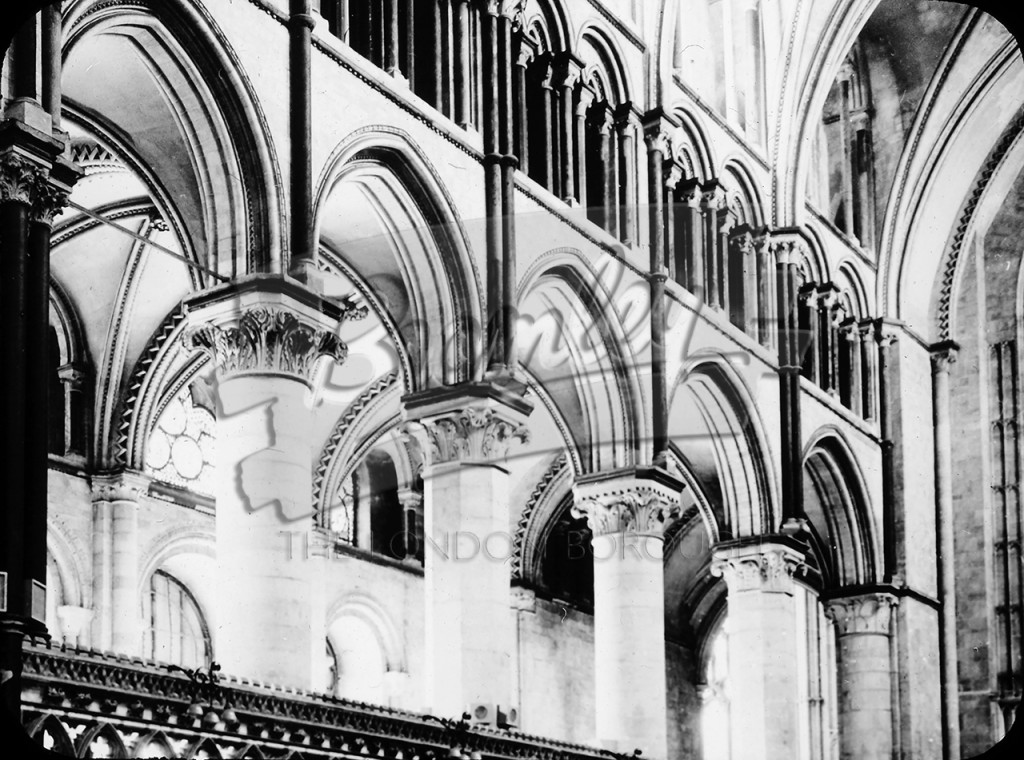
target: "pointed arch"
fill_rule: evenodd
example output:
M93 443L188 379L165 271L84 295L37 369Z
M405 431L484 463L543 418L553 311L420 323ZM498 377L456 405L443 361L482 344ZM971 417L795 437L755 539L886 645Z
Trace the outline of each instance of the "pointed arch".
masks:
M91 757L91 746L98 737L108 741L111 749L110 758L128 758L129 756L122 738L112 723L104 721L94 723L83 731L76 743L74 755L78 757Z
M723 538L758 535L771 532L779 522L775 500L774 479L763 423L756 410L752 395L727 358L718 354L704 353L695 356L681 368L670 393L669 438L696 478L713 510Z
M412 377L406 381L412 390L478 379L482 318L482 283L470 250L467 234L452 199L426 155L404 131L384 125L363 128L346 137L333 152L320 175L314 192L317 238L346 264L383 302L399 332L412 367ZM366 222L357 230L350 224L352 207L363 209Z
M538 379L579 434L575 436L582 468L586 472L628 465L636 461L646 432L639 362L631 347L627 326L623 324L605 280L608 273L598 275L576 249L555 249L537 258L518 284L516 300L524 328L520 348L520 362ZM628 300L629 285L615 297L620 304ZM647 298L646 283L638 281Z
M205 227L190 226L189 233L213 268L230 275L281 270L284 205L277 189L284 185L267 122L253 88L226 39L202 5L186 0L155 2L147 0L80 0L65 12L66 41L64 48L65 77L71 76L65 88L67 95L90 108L113 115L126 136L135 132L123 117L145 111L136 100L126 111L93 92L89 79L74 75L74 61L79 52L106 35L103 49L109 53L115 43L119 52L136 56L130 64L110 55L108 73L95 69L96 61L88 56L91 76L108 88L115 87L119 77L147 71L171 113L170 123L163 126L180 130L181 143L194 160L196 199ZM150 145L151 135L139 143L153 149L143 156L151 167L166 167L168 146ZM203 158L208 145L217 145L224 160L215 164Z
M46 748L60 756L75 757L75 748L67 729L53 713L44 713L26 726L26 732L29 738L36 739L42 745L42 738L47 734L52 738L53 746Z
M879 576L880 553L876 538L878 532L873 524L863 476L841 431L833 426L826 426L814 433L805 448L803 459L804 501L812 535L812 552L817 562L825 588L838 588L875 582Z

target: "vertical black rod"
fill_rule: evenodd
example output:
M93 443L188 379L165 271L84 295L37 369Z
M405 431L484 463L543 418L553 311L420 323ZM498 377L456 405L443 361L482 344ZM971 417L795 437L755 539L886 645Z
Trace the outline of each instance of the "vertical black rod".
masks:
M290 36L289 50L291 107L290 118L290 130L291 150L290 154L291 228L291 273L300 275L315 267L316 251L314 236L314 216L312 198L311 119L311 33L314 22L310 9L310 0L290 0L289 32Z
M5 327L0 333L0 359L7 370L0 374L0 406L4 423L4 436L15 445L8 446L1 465L4 485L4 507L0 515L0 570L6 573L7 612L0 613L0 667L12 676L0 691L4 694L4 709L13 716L20 715L21 677L21 651L24 626L18 619L27 612L25 565L26 551L26 463L24 442L27 434L27 405L25 401L26 332L27 259L29 207L27 198L6 200L0 204L0 293L0 322Z
M37 15L33 15L20 28L13 39L12 52L12 99L25 98L34 99L38 98L37 81Z

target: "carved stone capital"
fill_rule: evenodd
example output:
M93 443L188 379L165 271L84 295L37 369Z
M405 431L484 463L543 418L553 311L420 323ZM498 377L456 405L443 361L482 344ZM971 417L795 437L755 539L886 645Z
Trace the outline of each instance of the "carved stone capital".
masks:
M61 213L68 203L69 197L69 192L61 188L55 187L44 179L39 179L36 186L32 205L32 220L52 227L54 218Z
M495 408L483 404L470 406L443 414L415 420L414 426L424 431L430 465L467 461L500 461L506 459L512 444L517 441L529 442L529 430L522 421Z
M680 496L682 484L661 470L646 471L638 470L603 478L579 480L573 487L574 502L571 511L575 518L586 518L594 537L623 533L662 536L666 527L681 514Z
M834 623L839 636L858 634L869 634L888 635L891 627L892 609L900 604L898 598L888 593L868 593L832 599L825 602L825 613Z
M711 569L712 575L724 578L729 594L754 591L793 594L794 575L805 573L806 569L803 555L785 544L758 543L748 545L722 547L714 551Z
M125 471L126 472L98 474L91 477L92 501L118 502L117 501L138 503L141 497L147 493L150 481L147 476L137 472Z
M19 202L30 206L34 205L36 194L41 183L45 184L46 172L39 165L12 152L6 152L0 155L0 202Z
M798 265L809 256L810 247L805 235L797 227L772 230L770 244L772 252L775 256L779 264L788 265Z
M186 345L194 350L204 351L213 359L219 372L227 375L238 374L274 374L287 375L310 384L318 359L327 357L340 364L347 358L348 349L336 333L298 315L287 307L273 306L253 306L242 310L234 322L226 324L203 324L190 328L185 335Z
M959 344L953 341L944 341L930 347L933 374L939 374L948 373L952 364L954 364L957 360L959 348Z
M898 342L901 330L899 324L882 319L878 319L869 322L870 328L874 339L880 348L887 348Z
M727 208L728 199L728 195L725 189L718 180L711 180L703 186L702 190L701 203L702 208L708 211L719 211Z

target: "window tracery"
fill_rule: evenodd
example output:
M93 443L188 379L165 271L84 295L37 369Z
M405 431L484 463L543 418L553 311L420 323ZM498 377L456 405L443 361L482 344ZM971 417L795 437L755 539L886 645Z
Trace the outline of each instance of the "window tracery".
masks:
M169 403L161 414L148 439L145 460L147 473L164 482L210 496L215 495L216 423L213 412L203 404L201 388L194 382L181 390Z

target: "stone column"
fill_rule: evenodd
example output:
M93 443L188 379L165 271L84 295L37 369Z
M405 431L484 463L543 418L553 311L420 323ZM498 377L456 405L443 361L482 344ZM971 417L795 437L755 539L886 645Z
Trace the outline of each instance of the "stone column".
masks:
M704 240L706 288L705 298L708 306L719 309L723 306L722 289L723 274L722 269L724 258L722 251L721 225L718 213L725 207L726 197L724 189L718 180L712 180L703 186L700 201L704 224Z
M613 751L627 753L640 748L644 757L661 760L667 756L667 717L664 612L663 530L679 513L681 484L663 471L650 467L580 478L573 488L573 515L587 518L593 535L594 587L595 687L597 740Z
M588 111L595 97L593 90L584 84L579 87L577 101L575 105L575 152L574 159L576 175L576 199L581 207L585 209L590 201L587 196L587 156L588 152L586 123Z
M575 204L577 200L575 180L575 121L573 103L573 94L582 70L582 63L570 54L566 53L558 57L556 78L558 89L558 123L560 149L558 157L558 169L560 173L558 188L559 195L566 203Z
M119 653L137 656L141 654L142 640L142 625L139 565L139 501L148 490L149 478L139 473L127 471L93 476L92 481L94 515L99 516L94 522L95 540L94 559L98 551L103 571L98 577L104 586L96 590L106 603L99 613L106 616L108 622L101 626L103 639L101 646Z
M803 233L797 228L775 230L772 234L771 255L776 261L776 298L777 338L779 361L780 407L781 414L780 435L782 468L780 472L783 520L783 529L800 528L804 519L802 479L802 433L800 384L801 374L801 344L799 331L798 310L800 275L800 259L805 255L807 243Z
M739 281L734 294L730 294L730 316L733 323L748 335L757 339L759 316L757 278L757 257L754 237L749 227L744 225L734 230L730 237L730 286L734 278Z
M616 127L619 139L620 203L621 207L619 232L621 241L628 246L637 242L638 233L637 226L637 206L638 202L637 185L637 165L636 144L639 119L631 103L626 103L616 109Z
M840 760L891 760L893 749L893 693L890 633L893 615L892 609L898 605L898 599L890 593L867 593L828 600L825 606L826 615L835 623L837 642Z
M69 364L58 368L58 376L64 388L64 451L56 453L85 454L85 448L83 424L86 407L86 396L85 387L88 374L84 367L74 364ZM59 410L53 410L54 414Z
M685 181L679 191L681 208L684 250L683 254L684 270L682 284L699 299L707 298L705 261L706 255L703 219L701 208L702 191L699 182L691 179Z
M452 0L452 12L454 28L453 60L454 68L454 118L459 127L472 128L474 124L471 109L471 94L470 45L469 0Z
M770 236L767 231L763 231L754 238L758 302L758 338L762 346L772 350L777 349L776 331L777 327L776 264Z
M398 498L403 510L404 522L404 561L414 564L422 564L424 558L423 547L423 527L424 519L423 494L410 489L399 490Z
M524 173L529 172L529 122L527 89L528 77L528 68L534 57L534 49L529 39L522 34L517 34L518 50L513 71L514 107L516 120L515 127L515 152L517 156L519 166Z
M865 420L875 420L877 416L877 403L879 379L878 375L877 348L875 344L875 322L869 319L857 322L856 329L859 335L861 370L861 413Z
M775 760L797 756L799 745L799 711L801 707L797 668L797 637L802 635L798 623L794 574L803 567L803 555L786 543L772 543L765 537L723 546L714 551L712 573L725 579L728 596L729 667L734 686L731 701L732 747L742 747L744 760Z
M863 401L862 354L861 333L857 322L851 319L844 322L839 329L842 347L848 358L848 391L847 398L843 400L854 414L863 418Z
M404 415L424 454L425 647L427 708L436 715L458 715L478 703L511 708L512 684L511 657L514 647L514 627L509 605L510 571L503 559L510 550L509 521L509 473L504 463L513 442L529 438L524 422L532 407L519 396L495 385L475 384L422 391L404 398Z
M217 609L214 649L226 673L276 684L311 689L323 685L322 662L326 632L323 592L323 557L308 557L309 533L313 528L312 493L312 382L319 358L342 362L348 350L336 335L342 319L360 314L322 301L294 282L266 276L250 278L203 294L188 304L187 346L207 353L215 365L218 400L218 462L216 474Z
M603 210L601 216L603 228L612 235L618 235L617 208L617 195L616 172L613 164L612 133L614 122L614 112L605 102L598 117L598 131L599 137L598 152L603 173L601 206Z
M819 287L817 304L819 325L818 334L820 355L819 362L820 373L818 379L819 386L827 393L834 396L838 393L838 352L837 329L842 316L842 306L839 300L839 289L835 284L830 282Z
M934 436L936 517L938 558L938 595L941 603L940 654L945 755L952 760L960 757L959 705L955 551L952 482L953 477L949 378L950 366L956 361L959 345L952 341L945 341L932 347L933 414Z

